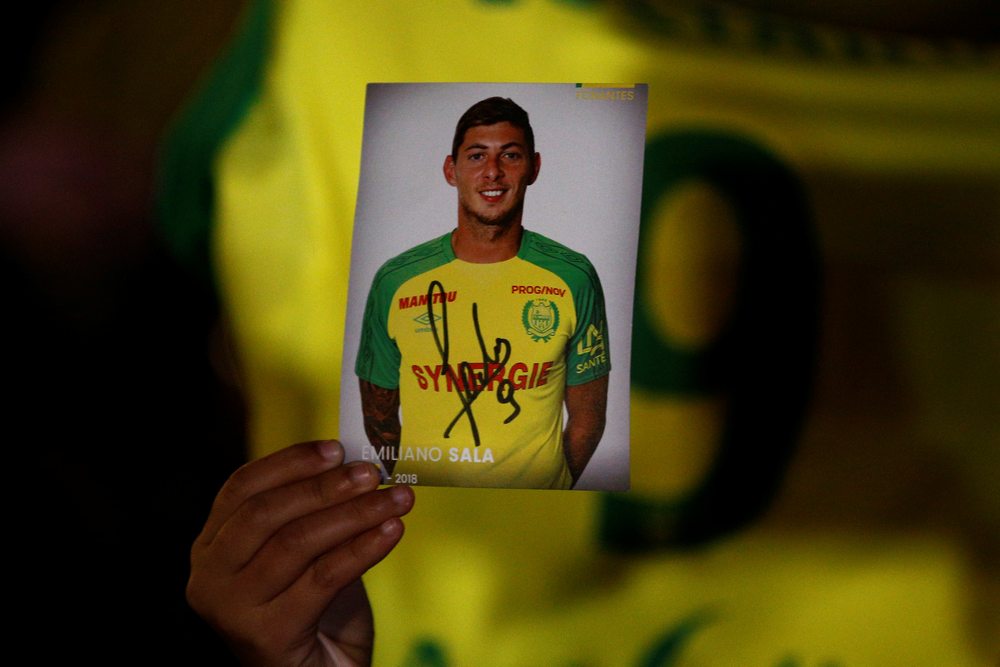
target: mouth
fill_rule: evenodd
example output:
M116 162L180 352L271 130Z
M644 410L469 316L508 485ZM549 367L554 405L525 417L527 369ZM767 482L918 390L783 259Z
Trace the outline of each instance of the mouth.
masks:
M479 191L480 196L488 202L493 203L500 201L506 191L503 189L492 189L488 190Z

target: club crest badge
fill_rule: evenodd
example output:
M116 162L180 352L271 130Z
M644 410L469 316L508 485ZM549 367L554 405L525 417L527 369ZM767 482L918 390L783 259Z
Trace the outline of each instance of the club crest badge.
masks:
M525 305L522 312L522 321L527 333L535 341L548 342L556 332L559 324L559 312L556 304L547 299L531 299Z

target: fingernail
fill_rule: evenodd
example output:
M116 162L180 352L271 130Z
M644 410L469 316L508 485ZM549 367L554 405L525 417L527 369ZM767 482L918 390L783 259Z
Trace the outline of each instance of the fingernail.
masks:
M333 461L342 458L344 451L342 446L337 440L327 440L325 441L321 441L316 444L316 450L322 458L329 461Z
M348 474L351 481L357 484L363 483L369 481L374 474L374 469L372 465L368 463L359 461L349 464L348 469Z
M404 507L408 506L411 502L413 497L413 492L409 487L403 486L395 486L389 492L392 500L397 506Z
M381 533L386 536L393 536L401 532L403 525L401 521L397 518L392 518L382 523L379 527Z

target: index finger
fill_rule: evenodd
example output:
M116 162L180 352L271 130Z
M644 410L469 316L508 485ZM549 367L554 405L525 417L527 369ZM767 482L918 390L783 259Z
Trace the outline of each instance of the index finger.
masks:
M333 439L295 444L260 459L248 462L235 471L225 483L217 495L206 523L198 538L198 542L211 542L227 519L248 499L259 493L314 476L344 463L344 451L341 444Z

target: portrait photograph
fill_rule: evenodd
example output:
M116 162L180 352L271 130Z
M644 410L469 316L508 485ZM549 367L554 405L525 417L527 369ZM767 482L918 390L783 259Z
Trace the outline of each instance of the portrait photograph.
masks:
M629 489L629 397L631 322L640 213L647 92L644 84L613 83L520 84L371 84L367 86L360 178L354 225L340 404L340 435L349 459L376 463L385 483L436 486L623 491Z

